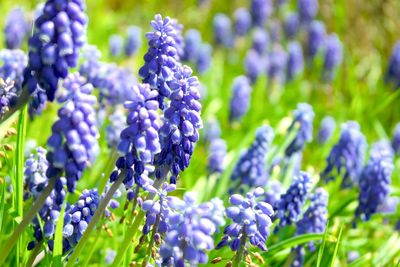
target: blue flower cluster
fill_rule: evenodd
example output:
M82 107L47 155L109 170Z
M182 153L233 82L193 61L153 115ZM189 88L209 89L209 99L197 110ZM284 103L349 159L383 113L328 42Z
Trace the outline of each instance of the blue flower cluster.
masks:
M400 88L400 41L398 41L395 45L393 49L391 57L389 62L388 65L385 78L385 82L394 86L394 88Z
M268 126L262 126L257 129L255 139L248 150L241 154L239 160L235 166L231 177L232 181L238 181L240 186L245 185L251 188L255 187L260 186L264 187L267 183L268 179L268 173L265 166L266 164L266 155L274 137L274 134L272 128Z
M291 81L295 78L303 71L304 67L304 60L302 48L299 42L292 42L288 44L288 55L286 71L286 79L287 81Z
M231 47L233 42L232 29L231 21L230 21L229 17L224 14L220 13L215 15L213 21L214 35L214 39L215 43L226 47Z
M254 84L265 69L265 64L261 56L261 62L260 60L260 56L257 51L253 50L255 49L251 49L247 51L244 61L244 66L246 74L246 75L250 80L251 84Z
M311 178L308 174L304 172L300 172L299 175L295 176L292 183L288 189L285 194L282 194L279 200L274 208L276 211L276 216L279 220L279 227L283 227L297 222L300 218L302 211L303 206L307 198L312 186L312 182Z
M295 130L297 133L294 139L288 146L285 150L285 156L290 157L294 154L303 150L306 143L312 142L313 124L314 117L315 115L313 109L309 104L305 103L299 103L296 110L293 113L294 118L291 124L288 129L288 134Z
M384 153L378 153L381 151L373 150L371 148L370 158L367 164L362 171L359 181L360 192L359 193L359 204L354 215L363 220L369 220L372 214L376 213L379 206L384 203L385 200L389 193L390 189L391 177L394 166L393 165L393 158Z
M164 110L164 98L170 96L172 90L167 83L174 79L174 74L179 65L178 61L179 57L178 51L183 48L179 48L178 40L180 40L180 30L176 28L176 22L168 17L162 19L161 15L157 14L151 24L155 32L150 32L145 35L148 40L149 49L144 57L145 63L139 70L139 74L142 78L144 83L148 83L152 90L157 90L158 92L157 100L159 101L159 107Z
M318 1L316 0L298 0L297 3L299 16L302 23L307 24L311 22L314 19L318 12Z
M360 175L364 164L365 151L367 146L365 137L360 130L358 122L350 121L345 124L342 127L339 141L335 145L331 150L329 155L326 160L328 164L321 174L321 178L327 182L335 179L335 174L334 169L342 178L342 188L350 187L354 184L357 184Z
M276 204L280 199L281 194L284 193L283 187L281 183L278 181L274 180L270 180L268 183L267 189L265 193L265 202L269 203L272 207L276 206Z
M322 120L319 128L318 133L317 139L320 144L324 144L330 139L334 132L336 127L336 123L334 119L330 116L325 116Z
M17 96L14 89L14 83L10 80L9 79L4 81L1 77L0 80L0 117L6 113L9 109L10 107L17 97Z
M250 85L250 81L247 77L243 76L239 76L234 80L232 88L232 94L230 102L230 111L229 116L230 122L240 121L247 112L249 108L250 104L250 96L252 89Z
M212 57L211 59L212 47L208 44L202 42L202 38L200 32L195 29L190 29L186 32L184 41L185 45L184 48L184 52L182 58L183 61L187 61L195 64L196 70L201 74L205 72L209 69L211 63Z
M133 26L129 26L127 30L127 37L125 45L125 53L127 56L131 56L135 54L139 49L140 48L142 43L141 36L142 33L141 28L131 25Z
M190 159L193 152L195 143L199 140L199 129L202 128L202 120L200 116L201 108L199 89L199 83L197 77L192 76L192 70L186 66L182 66L176 70L173 81L169 82L169 86L172 90L170 97L171 101L169 106L164 112L164 123L160 130L161 152L156 163L159 168L156 173L157 178L164 178L161 169L167 166L171 173L170 182L175 184L178 174L189 166Z
M210 143L212 140L220 138L221 134L221 129L218 120L214 119L209 119L211 120L207 120L204 124L204 130L202 135L205 143Z
M225 159L227 152L227 146L226 142L222 139L217 138L211 141L209 149L209 153L207 169L209 174L220 173L222 173L225 167Z
M5 44L8 49L17 49L21 47L25 38L29 34L30 26L25 17L24 12L20 7L15 7L17 8L12 9L7 16L4 28Z
M250 12L245 8L239 8L235 11L234 16L234 31L236 36L244 36L250 31L252 24L252 18Z
M259 200L264 194L264 190L259 187L252 191L247 193L245 198L241 195L237 194L232 195L229 199L231 206L226 209L226 215L234 222L227 226L224 231L225 235L215 248L219 249L227 245L229 245L232 251L238 251L241 246L247 249L247 242L249 241L251 245L256 246L263 251L267 251L266 241L270 233L270 227L272 224L271 217L275 213L271 205L263 201Z
M107 144L109 148L115 148L118 146L120 139L120 134L126 127L126 116L122 110L120 109L116 109L109 117L109 124L106 129L106 136Z
M284 28L285 34L287 39L294 39L299 31L300 27L300 21L299 16L297 13L293 12L294 13L290 13L286 18L284 22Z
M114 57L120 56L121 55L124 48L124 40L122 36L117 34L114 34L110 36L109 41L109 46L110 54Z
M176 211L170 214L168 219L169 223L169 229L165 237L165 242L161 245L160 250L161 266L185 266L188 264L191 266L196 266L199 264L207 264L208 258L206 252L214 248L214 242L213 235L224 222L223 215L223 206L214 201L207 202L200 205L196 204L196 194L192 192L186 192L182 200L173 196L168 198L168 205Z
M252 0L251 3L250 7L250 11L252 18L252 22L254 26L263 27L268 19L272 13L273 9L272 1L270 0Z
M97 141L99 134L96 124L94 106L96 103L96 97L91 94L93 90L93 86L85 81L85 79L77 73L69 74L64 81L63 88L59 95L58 100L62 105L58 112L58 120L52 125L52 133L47 142L49 150L47 157L50 164L46 174L49 179L61 177L64 171L67 181L67 185L70 192L74 191L76 181L80 179L83 171L89 164L93 163L98 152L98 143Z
M25 74L24 84L28 86L29 92L33 93L38 85L45 90L49 101L53 101L58 87L58 80L61 78L66 78L69 72L69 68L77 67L80 49L86 42L86 26L88 19L85 13L86 6L84 0L75 1L69 0L61 0L57 1L51 0L47 0L43 8L43 13L35 20L34 27L34 32L29 41L29 62Z
M287 61L287 53L280 45L276 44L272 47L272 49L269 55L269 63L267 73L269 78L272 82L277 83L279 84L283 82L285 78L285 72Z
M25 182L26 189L24 197L25 200L32 196L36 199L47 185L48 181L46 173L48 166L48 162L46 156L47 151L41 147L37 147L36 150L36 155L32 153L29 157L25 162L24 174Z
M132 187L135 182L140 186L144 186L141 176L144 172L148 163L152 163L156 154L161 150L158 131L160 127L159 116L157 112L158 108L158 103L156 100L158 93L150 88L149 84L141 84L132 87L132 93L135 100L131 101L126 101L124 105L128 110L127 123L127 127L122 131L120 136L121 140L118 146L118 150L123 154L116 162L116 170L113 171L110 177L110 182L116 181L119 174L124 170L125 174L124 184L128 189Z
M325 47L324 66L323 64L324 71L323 76L324 80L331 82L333 78L334 74L334 73L338 65L342 62L343 56L343 49L342 44L337 35L336 34L332 34L327 37L325 41L326 42Z
M269 34L263 29L259 28L257 28L253 31L252 42L252 47L259 55L263 55L268 49L270 42Z
M324 24L320 21L316 20L312 22L308 28L307 47L307 56L309 60L310 63L312 63L314 59L323 49L325 45L326 29Z

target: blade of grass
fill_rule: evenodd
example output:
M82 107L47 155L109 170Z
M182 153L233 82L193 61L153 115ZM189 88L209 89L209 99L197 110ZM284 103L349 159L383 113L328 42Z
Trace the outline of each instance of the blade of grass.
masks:
M3 231L2 225L3 227L3 222L5 211L5 205L6 183L3 181L4 182L0 182L0 189L1 193L0 200L0 235L3 236L2 229Z
M62 206L56 228L54 240L53 259L53 266L58 267L62 267L63 244L62 240L63 236L64 216L66 206L66 202L64 202ZM67 195L66 198L67 200Z
M368 253L351 262L348 266L349 267L367 266L371 264L370 262L371 256L371 255L372 254Z
M322 243L319 249L318 253L317 262L317 266L315 267L320 267L321 262L324 249L325 249L327 234L328 234L329 222L328 220L326 226L326 228L325 229L323 238Z
M338 253L339 246L341 241L341 237L343 229L343 224L340 228L338 237L337 242L335 246L334 252L332 256L331 267L334 267L335 263L335 260Z

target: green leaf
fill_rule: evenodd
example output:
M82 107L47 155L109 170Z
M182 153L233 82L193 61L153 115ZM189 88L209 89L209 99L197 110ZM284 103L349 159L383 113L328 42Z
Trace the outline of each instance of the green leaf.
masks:
M2 183L0 183L0 189L1 193L0 200L0 235L4 236L3 235L2 230L3 222L5 211L5 201L6 187L6 183L4 182Z
M303 235L295 236L282 241L276 244L269 247L267 252L264 252L268 255L272 255L281 251L285 249L292 248L297 246L303 244L313 241L318 241L323 239L324 238L324 234L305 234ZM336 240L335 236L327 235L326 240L328 242L335 242Z
M370 263L370 259L372 258L371 253L368 253L364 255L355 260L348 265L348 267L356 267L360 266L360 267L364 266L368 266Z
M66 202L64 202L62 207L56 227L55 235L54 240L53 261L53 266L58 267L62 267L62 256L63 248L62 241L63 235L64 217Z
M343 229L343 224L340 228L337 242L335 247L334 252L332 256L331 267L334 267L335 263L335 260L338 253L339 246L341 241L341 237Z
M317 267L319 267L321 263L323 252L325 248L327 235L328 235L329 221L327 221L326 227L325 229L323 238L322 243L319 249L318 254L317 263Z

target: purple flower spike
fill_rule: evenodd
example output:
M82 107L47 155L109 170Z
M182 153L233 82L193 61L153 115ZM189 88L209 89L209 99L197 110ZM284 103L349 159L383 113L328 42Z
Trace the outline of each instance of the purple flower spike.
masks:
M208 44L203 43L203 44L200 45L196 61L196 68L199 74L202 74L208 71L211 65L212 61L212 47Z
M318 12L319 5L317 0L298 0L297 6L300 19L302 23L307 24L311 22L316 16Z
M307 46L307 56L310 62L312 62L317 55L318 53L322 52L323 49L325 45L325 40L326 32L325 25L320 21L313 21L310 25L308 29Z
M224 172L223 171L225 167L224 162L227 152L227 146L226 142L222 139L215 139L211 141L209 149L209 155L207 169L209 174L218 173Z
M141 46L142 42L141 35L142 37L142 33L141 28L140 28L136 26L130 26L127 31L127 38L125 46L125 54L128 56L132 56L138 51Z
M324 144L330 139L334 132L336 127L336 123L334 119L330 116L325 116L321 122L320 127L318 133L318 138L317 136L318 141L320 144Z
M69 191L73 192L75 188L75 184L81 177L83 172L95 159L99 149L97 141L99 134L96 124L94 106L96 103L96 97L92 94L93 86L85 81L85 78L76 73L70 75L64 80L63 89L58 98L58 102L63 104L58 113L58 120L52 125L52 133L47 142L49 150L47 157L49 164L47 175L50 178L60 178L64 170Z
M239 8L235 11L234 16L234 23L235 35L238 36L245 36L249 31L252 25L252 19L251 15L247 9L245 8Z
M279 227L283 227L297 222L300 218L303 206L307 198L312 186L312 182L311 178L308 174L304 172L300 172L298 176L295 176L292 183L286 193L281 195L280 199L276 205L275 208L277 212L276 216L279 220Z
M248 246L248 241L252 246L256 246L263 251L267 251L266 241L270 233L270 227L272 224L271 218L274 213L274 211L271 205L259 199L264 195L264 190L259 187L248 193L244 196L237 194L232 195L229 199L231 206L226 209L226 216L232 220L232 224L227 226L224 231L225 235L215 248L219 249L227 245L229 245L232 251L237 251L243 239L245 242L245 250Z
M285 75L285 71L287 60L287 54L283 48L278 45L275 45L269 55L268 77L274 82L281 83L284 81Z
M287 81L291 81L296 78L299 74L301 74L304 68L304 60L302 48L299 42L292 42L288 44L288 54L287 65L286 69L287 75L286 74Z
M120 139L120 134L126 127L126 116L122 110L118 109L110 115L109 120L110 122L106 129L106 134L107 144L109 148L115 148L118 146Z
M385 82L394 86L395 89L400 87L400 41L398 41L395 45L392 52L391 57L388 63L387 69L385 77Z
M21 47L23 42L25 38L29 33L30 29L30 25L25 18L24 11L19 7L15 7L17 8L12 9L7 16L4 29L5 42L8 49L17 49Z
M194 150L195 145L199 139L199 129L202 128L202 120L200 116L202 106L200 105L199 83L197 77L192 76L192 70L186 66L181 66L174 75L174 80L169 83L169 87L173 90L170 96L171 101L170 106L164 111L164 124L160 130L160 137L162 150L157 161L157 165L161 168L166 165L173 176L170 177L172 183L176 183L176 178L180 172L186 169L189 165L190 159ZM161 172L160 168L156 174L157 178L165 178Z
M209 143L216 139L220 138L221 134L221 129L218 120L214 119L210 119L204 123L204 129L203 136L204 142L208 142Z
M251 49L247 51L246 56L244 61L244 65L246 73L246 76L250 79L251 83L251 84L255 84L260 74L264 73L266 68L267 62L265 61L267 61L265 57L260 56L258 52L252 49Z
M273 12L273 8L272 1L270 0L253 0L251 1L250 12L252 17L253 25L255 26L264 27L267 20L272 13Z
M256 28L253 33L252 46L253 49L260 55L266 54L264 53L269 50L269 47L270 41L268 33L263 29L259 28Z
M247 112L249 108L250 102L250 98L252 89L250 85L250 81L247 77L243 76L238 76L240 77L235 78L232 89L232 94L230 104L230 111L229 118L230 122L240 121Z
M30 93L34 92L38 85L45 90L49 101L53 101L58 87L58 80L61 78L66 78L69 72L69 68L73 68L78 65L79 51L82 46L86 43L86 27L88 19L85 13L86 7L84 1L60 0L59 1L47 0L42 13L35 21L34 32L30 38L28 43L29 49L29 55L28 66L25 72L24 84L27 85Z
M219 13L217 14L216 14L213 20L214 36L215 43L226 47L231 47L233 41L232 34L231 22L229 18L225 14Z
M367 145L365 137L360 130L358 122L350 121L342 126L340 138L337 144L332 149L327 159L327 166L321 174L321 178L327 182L331 181L335 179L335 171L342 177L342 187L346 188L358 183L359 177L363 168L365 152Z
M285 34L287 39L292 39L296 36L299 31L300 27L300 22L299 17L297 13L290 13L286 18L284 24L284 28Z
M336 68L341 64L343 57L343 51L342 44L337 35L335 34L328 36L326 39L326 47L324 61L324 66L323 64L324 71L323 76L325 81L332 81Z
M200 32L196 29L188 29L185 35L185 41L184 54L182 58L182 60L193 62L198 58L200 46L201 46L202 38Z
M111 35L109 39L109 46L110 54L114 57L120 56L122 53L124 46L124 41L122 36L115 34L113 35Z
M151 23L154 31L146 34L148 41L149 48L144 57L145 63L139 70L139 74L142 78L144 83L149 84L152 90L156 90L158 94L157 100L161 109L164 109L164 97L168 98L173 90L169 87L168 83L174 79L174 74L177 70L179 63L178 61L179 57L178 50L182 48L179 45L179 41L182 37L180 34L182 30L176 28L176 22L168 17L162 18L160 14L156 14Z

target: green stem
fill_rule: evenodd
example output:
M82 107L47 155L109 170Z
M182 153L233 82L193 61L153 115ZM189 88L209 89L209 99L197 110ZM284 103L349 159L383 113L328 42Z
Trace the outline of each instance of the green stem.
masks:
M0 267L4 263L8 255L24 231L26 227L30 224L34 217L42 207L48 197L53 189L55 184L55 179L50 179L48 184L42 193L34 203L32 207L29 211L25 216L20 224L16 228L10 237L4 245L0 249Z
M131 241L134 236L138 231L140 224L143 219L145 214L141 209L140 211L133 222L128 228L125 234L125 236L119 249L112 265L113 266L119 266L126 251L129 247L131 245ZM153 185L155 188L159 188L164 180L165 179L156 179ZM156 194L150 193L146 196L146 200L153 199L155 195Z
M245 228L245 226L243 226L242 233L240 240L240 246L238 251L236 254L232 264L232 267L240 267L240 265L242 261L244 255L246 242L247 240L247 236Z
M147 250L143 261L142 266L147 266L151 253L151 251L155 241L155 235L157 232L158 226L160 222L161 216L162 215L158 214L155 222L153 226L151 237L151 238L149 242Z
M37 243L34 249L31 253L29 258L25 266L28 267L34 266L33 265L33 264L37 256L41 250L42 245L43 241L42 239L41 241Z
M66 265L66 267L70 267L75 265L79 255L81 255L81 252L84 246L89 239L91 233L102 216L104 211L114 194L122 183L125 177L126 173L124 170L119 175L117 180L113 184L105 196L101 201L93 217L83 235L79 241L73 252L70 256Z

